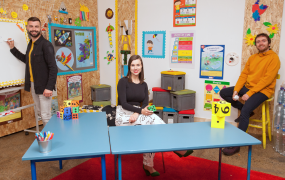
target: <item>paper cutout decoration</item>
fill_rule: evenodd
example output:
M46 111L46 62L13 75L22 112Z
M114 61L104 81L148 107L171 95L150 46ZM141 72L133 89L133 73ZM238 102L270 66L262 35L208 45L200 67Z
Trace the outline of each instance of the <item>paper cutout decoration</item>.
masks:
M13 18L17 18L17 13L15 12L11 12L12 19Z
M243 39L245 39L248 46L250 46L255 45L255 41L256 35L252 35L251 33L251 29L249 28L247 31L246 37Z
M108 19L112 19L112 18L114 14L112 10L113 9L108 8L105 13L106 18Z
M71 47L72 45L72 32L67 30L65 30L55 29L54 32L54 36L55 46L62 46Z
M72 53L71 53L66 56L63 51L61 54L61 56L59 55L56 56L56 60L58 61L63 65L67 67L71 70L74 71L68 64L72 58Z
M108 36L109 42L111 49L113 47L112 36L112 32L114 29L114 27L113 26L109 24L109 25L106 29L107 33L108 31Z
M270 33L269 37L272 38L273 38L275 34L279 31L279 29L277 25L278 24L272 25L272 24L268 22L264 22L263 24L269 28L266 28L266 30Z
M225 60L226 64L230 66L234 66L238 64L239 60L239 55L238 57L237 53L233 52L231 52L227 54Z
M62 17L60 17L60 24L63 24L64 22L64 18Z
M79 17L75 19L75 25L77 26L81 26L81 22L82 22Z
M0 14L5 15L7 15L6 9L5 11L3 8L0 8Z
M17 22L16 25L23 33L25 29L21 27Z
M47 17L50 25L52 22L51 15L47 15Z
M61 4L59 10L60 13L68 14L67 9L64 3L65 2L61 2Z
M89 10L85 5L81 5L80 3L80 20L83 21L89 21Z
M23 10L26 11L28 10L28 6L25 4L23 4Z
M58 21L58 17L56 16L54 16L54 20L57 21Z
M253 6L252 7L252 14L253 12L252 16L255 21L255 22L260 21L260 15L261 15L265 12L268 7L267 5L262 5L264 4L259 5L259 0L257 0Z
M115 59L117 58L115 58L113 52L114 54L114 50L112 50L112 53L108 51L107 52L107 56L103 58L108 60L108 64L107 62L108 66L110 63L111 62Z

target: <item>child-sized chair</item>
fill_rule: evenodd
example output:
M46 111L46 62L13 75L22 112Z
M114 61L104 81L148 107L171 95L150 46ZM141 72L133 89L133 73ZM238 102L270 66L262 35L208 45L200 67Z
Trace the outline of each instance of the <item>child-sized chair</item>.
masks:
M261 125L251 124L250 123L248 127L261 128L262 128L263 147L265 150L266 148L266 126L267 124L269 140L271 141L271 126L270 117L269 106L269 102L271 102L274 98L274 96L270 98L262 103L262 120L254 119L249 119L249 122L258 122L263 124ZM280 75L278 74L277 73L276 79L280 79ZM247 130L246 133L248 130L247 128Z

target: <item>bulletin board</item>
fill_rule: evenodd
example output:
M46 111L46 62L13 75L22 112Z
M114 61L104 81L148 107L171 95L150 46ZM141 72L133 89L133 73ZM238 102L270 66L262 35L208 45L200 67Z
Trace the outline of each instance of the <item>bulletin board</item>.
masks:
M0 88L5 87L22 84L24 83L25 73L25 63L24 63L16 58L10 51L8 44L4 41L10 38L14 39L14 43L16 48L21 52L24 54L26 53L27 45L29 41L29 40L25 26L25 21L20 20L8 19L0 18L0 43L1 55L0 62L2 69L1 67L0 74Z
M197 3L196 0L173 0L173 27L183 27L192 26L196 26L196 7Z
M49 41L53 44L55 53L55 58L58 69L58 75L65 75L93 71L97 70L97 56L96 27L81 27L65 25L57 24L49 24L48 29L49 27Z

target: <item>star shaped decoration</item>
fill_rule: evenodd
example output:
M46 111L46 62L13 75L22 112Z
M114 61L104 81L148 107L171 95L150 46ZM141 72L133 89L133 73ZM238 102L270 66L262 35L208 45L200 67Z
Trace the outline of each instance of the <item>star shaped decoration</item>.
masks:
M81 22L82 22L79 17L75 19L75 25L77 26L81 26Z
M68 40L71 40L71 37L69 37Z
M56 40L54 41L57 41L57 37L53 38Z
M66 31L62 31L63 35L65 32Z

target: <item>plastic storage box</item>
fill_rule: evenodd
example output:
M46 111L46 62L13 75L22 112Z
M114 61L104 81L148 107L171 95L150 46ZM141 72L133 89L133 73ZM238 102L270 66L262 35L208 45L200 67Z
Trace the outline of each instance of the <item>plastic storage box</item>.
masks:
M196 92L192 90L185 89L180 91L170 92L171 94L171 108L175 109L175 110L179 111L191 109L195 109L195 96Z
M155 114L161 118L162 120L163 118L163 110L160 109L160 110L155 111L154 114Z
M165 107L163 106L168 106L170 107L171 105L170 100L171 94L170 96L170 91L166 90L163 89L158 87L154 87L153 89L152 87L153 95L153 104L156 106L160 106Z
M173 91L177 91L185 89L185 74L187 73L180 71L162 71L161 74L161 88L167 90Z
M166 124L170 124L177 123L178 119L178 112L163 112L163 120Z
M98 106L102 107L103 106L104 107L108 105L111 105L111 101L93 101L93 106Z
M111 86L109 85L103 84L99 84L101 85L95 85L91 86L91 100L94 101L110 101L111 99Z
M194 122L194 117L195 113L194 109L192 109L188 110L180 111L178 117L178 123L187 123Z

